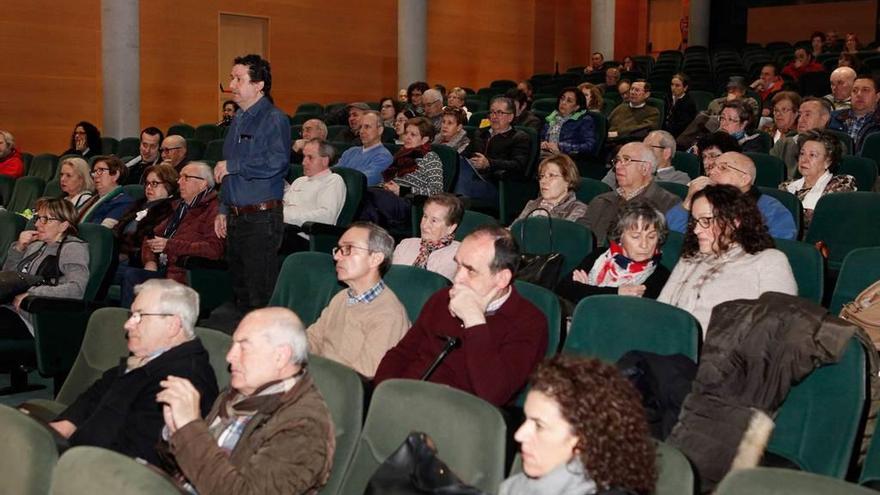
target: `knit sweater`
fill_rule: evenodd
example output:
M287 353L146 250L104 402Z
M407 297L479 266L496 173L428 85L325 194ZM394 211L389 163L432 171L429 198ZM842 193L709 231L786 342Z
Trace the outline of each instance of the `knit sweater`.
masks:
M587 213L583 220L584 224L591 229L596 238L598 247L606 245L608 233L617 222L619 211L628 202L615 191L611 191L595 197L588 205ZM682 200L679 197L663 189L653 181L640 193L629 200L639 199L645 201L653 207L663 212L667 211Z
M397 184L411 188L413 194L420 195L429 196L443 192L443 166L438 154L436 152L430 151L421 158L417 159L418 168L412 172L394 179Z
M344 290L337 293L322 312L318 320L307 329L310 352L331 359L350 367L366 377L372 377L385 353L400 341L410 325L405 309L391 289L386 286L378 297L369 303L348 304L348 291Z
M655 130L660 129L661 119L660 113L658 109L647 104L639 108L633 108L627 103L622 103L615 108L609 116L609 126L608 130L612 132L617 132L618 137L624 137L641 130Z
M376 186L382 182L382 172L390 166L393 161L393 157L386 147L380 143L369 148L359 147L354 147L347 150L341 156L337 165L338 167L355 169L365 174L368 186Z
M798 288L787 258L782 252L775 249L767 249L754 254L748 254L739 245L735 244L719 256L698 254L689 258L681 258L673 270L669 279L658 297L658 301L670 304L690 312L699 322L705 338L713 308L720 303L736 299L755 299L765 292L774 291L797 296Z

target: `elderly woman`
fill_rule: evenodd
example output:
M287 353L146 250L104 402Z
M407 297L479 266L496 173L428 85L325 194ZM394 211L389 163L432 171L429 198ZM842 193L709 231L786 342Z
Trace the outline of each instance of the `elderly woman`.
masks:
M403 103L397 101L390 97L382 97L379 103L379 112L382 120L383 126L393 128L395 124L395 119L398 113L402 112L403 108Z
M43 277L48 283L33 287L14 297L10 305L0 307L0 334L3 338L32 339L31 314L20 308L22 300L30 295L36 296L81 299L84 295L89 276L89 255L87 243L76 237L76 210L70 202L60 198L41 198L36 203L35 230L24 230L10 247L2 271L13 271Z
M470 119L472 113L466 106L466 100L467 92L463 89L459 87L455 87L447 94L447 108L453 108L463 110L465 117L465 124L469 118Z
M688 91L689 85L689 79L684 73L678 73L672 76L670 84L670 94L666 100L667 115L662 128L677 137L688 127L697 115L697 110L696 105Z
M558 218L575 222L581 221L586 214L587 205L577 199L574 192L580 185L580 177L577 166L569 156L564 154L548 156L539 164L538 171L540 197L528 202L516 220L528 218L537 210L541 208L548 210L551 217ZM536 214L545 214L540 211Z
M129 208L134 199L125 193L121 184L124 180L127 173L127 169L118 157L110 155L96 157L92 169L92 176L95 184L96 194L80 210L79 223L97 223L112 229L119 221L122 216Z
M796 132L797 126L798 110L801 103L801 97L797 93L790 91L780 91L774 95L771 101L773 120L773 127L770 129L774 144L778 141Z
M119 254L120 262L135 267L143 266L140 260L140 254L142 243L146 238L151 237L156 226L170 216L173 211L171 201L178 191L178 172L171 166L164 163L146 168L145 175L146 179L144 187L145 197L134 202L113 228L114 235L119 239Z
M457 196L449 193L440 193L428 198L424 205L422 217L420 223L420 238L410 238L401 240L393 253L393 264L417 266L442 275L452 281L457 269L457 264L454 258L460 243L454 239L454 234L463 217L464 209L462 202Z
M592 154L595 150L597 142L593 120L588 112L586 100L582 92L572 87L562 89L557 100L557 109L545 118L546 122L541 134L540 147L543 156L563 153L571 155Z
M726 185L709 185L693 196L690 221L684 240L680 258L657 300L689 311L701 324L704 337L707 331L712 310L717 304L735 299L755 299L765 292L772 291L797 295L797 286L786 255L776 249L754 200L734 187Z
M734 99L723 103L721 112L719 118L719 129L727 133L736 139L743 152L748 152L769 153L769 149L766 145L760 138L760 134L756 132L751 134L748 132L753 130L755 117L750 106L741 99Z
M817 202L823 195L838 192L848 192L857 190L854 177L847 175L833 175L840 161L842 154L842 146L837 136L824 130L813 130L799 135L800 148L797 169L801 176L799 179L787 181L780 184L779 189L785 190L797 196L801 200L804 216L804 226L809 227Z
M102 145L100 131L92 124L86 121L82 121L76 124L70 139L70 148L61 155L79 155L87 160L102 153Z
M603 112L604 101L602 91L598 86L588 82L584 82L577 87L583 94L586 100L586 108L589 110L599 112Z
M92 179L88 163L84 159L76 157L70 157L62 160L59 176L60 187L63 193L63 198L71 203L78 211L93 197L94 193L95 185Z
M470 142L466 132L463 127L468 122L464 111L458 108L446 107L443 112L440 131L436 136L434 140L434 144L442 144L450 147L461 153L466 149Z
M662 213L643 201L633 201L626 204L621 212L617 223L610 236L610 246L604 253L595 251L586 257L574 271L557 285L555 292L574 306L583 298L599 294L616 294L657 299L671 272L660 264L662 246L666 238L667 230L665 219Z
M507 479L500 486L499 495L562 494L590 495L611 490L615 493L653 493L656 484L655 449L639 394L615 367L592 358L557 355L540 364L532 377L524 408L525 421L515 433L522 459L522 472Z
M408 120L403 138L403 147L395 154L393 163L382 173L383 181L378 187L369 188L361 204L360 219L369 221L390 229L404 229L410 220L411 212L411 200L405 197L411 194L429 196L443 191L443 166L438 154L430 149L434 135L434 127L430 120L424 117L417 117Z

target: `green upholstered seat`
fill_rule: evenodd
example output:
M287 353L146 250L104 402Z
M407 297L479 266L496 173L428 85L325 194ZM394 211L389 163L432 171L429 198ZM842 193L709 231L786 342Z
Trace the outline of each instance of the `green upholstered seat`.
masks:
M611 187L600 180L585 177L581 179L580 187L575 192L577 199L585 204L589 204L592 199L601 194L611 191Z
M824 242L829 251L828 265L831 270L839 270L845 256L853 249L880 245L880 194L869 192L847 192L823 195L819 200L814 211L813 218L805 237L807 243Z
M220 138L220 128L215 124L202 124L195 128L193 137L199 141L206 145L212 141Z
M59 157L53 154L47 153L43 153L35 156L28 170L26 175L32 177L38 177L44 181L48 181L55 177L57 168L59 161Z
M439 290L450 285L450 281L441 275L425 269L407 265L391 265L383 277L385 282L406 309L409 320L415 322L423 306L432 295Z
M824 288L824 260L814 245L798 241L775 239L776 248L786 254L798 287L798 295L821 305Z
M10 245L17 240L21 232L24 228L25 224L24 218L14 213L7 210L0 210L0 267L5 260L10 246Z
M755 165L756 169L755 186L761 186L775 188L785 180L786 172L786 167L784 162L780 159L766 153L746 152L744 154L751 158Z
M792 214L798 234L799 239L802 227L803 219L803 209L800 200L793 194L785 190L781 190L775 187L763 187L759 186L758 188L761 194L766 194L778 200Z
M103 136L101 139L102 145L102 154L107 155L116 155L119 143L119 142L116 138Z
M195 128L188 124L177 124L169 127L166 133L166 136L177 135L181 136L186 139L191 139L195 134Z
M857 485L828 477L795 470L778 468L754 468L734 471L727 475L721 482L714 493L718 495L752 495L757 494L780 495L869 495L877 493Z
M195 327L196 336L200 339L204 348L208 351L210 362L215 374L219 389L222 390L229 385L230 375L228 363L226 361L226 356L232 344L232 340L231 336L222 332L210 328Z
M454 186L458 170L459 156L456 151L448 146L439 144L433 144L430 149L438 154L442 163L443 171L443 191L450 192Z
M692 179L693 179L701 175L701 165L699 157L691 153L676 151L672 158L672 164L675 169L686 173Z
M317 252L300 252L289 255L284 261L273 294L269 302L269 306L281 306L289 308L299 316L303 324L307 327L317 320L321 312L335 295L342 287L337 280L334 261L329 254Z
M223 160L223 149L224 139L216 139L207 143L204 154L204 159L211 160L215 162Z
M684 234L678 232L670 231L667 235L666 241L661 248L661 264L671 272L673 270L679 259L684 239Z
M688 191L688 186L681 184L672 182L656 181L657 185L669 192L677 196L682 200L686 198Z
M117 149L117 156L124 157L131 156L135 156L139 154L140 138L136 137L127 137L120 140Z
M878 176L878 164L874 159L866 157L861 157L849 155L844 155L838 167L837 174L844 175L850 175L854 177L858 191L872 191Z
M16 409L0 404L0 457L4 458L0 466L0 475L3 481L2 493L21 495L46 495L49 491L51 474L57 463L58 455L54 440L46 427Z
M42 196L45 186L45 180L39 177L24 176L16 180L10 199L6 206L6 209L13 212L22 212L27 209L32 209L37 199Z
M560 252L564 257L562 267L560 271L560 277L571 272L593 249L593 237L591 231L581 224L557 218L541 217L535 216L516 221L511 227L511 231L518 243L522 252L526 253L539 254L551 252Z
M844 304L852 301L866 288L880 279L880 246L876 247L860 248L851 251L844 259L836 283L829 306L829 311L835 315L839 314Z
M69 450L60 458L52 475L50 495L87 495L101 493L135 495L180 495L181 492L170 478L161 474L129 457L103 448L87 446L78 446Z

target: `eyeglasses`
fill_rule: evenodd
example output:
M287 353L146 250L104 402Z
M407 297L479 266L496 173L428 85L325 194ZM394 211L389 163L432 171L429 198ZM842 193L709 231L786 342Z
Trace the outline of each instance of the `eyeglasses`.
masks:
M796 112L792 109L788 108L774 108L773 110L773 114L776 115L782 115L790 113L794 113Z
M34 215L33 218L36 224L37 223L47 223L51 221L56 221L61 222L62 220L58 218L54 217L37 215Z
M640 163L650 163L645 160L639 160L623 155L625 156L620 156L616 157L611 160L611 166L615 166L619 164L623 166L628 166L631 162Z
M92 170L91 174L94 176L101 176L105 174L110 172L110 168L105 168L97 167Z
M731 165L726 162L716 162L714 166L710 169L715 170L720 172L724 172L729 169L736 171L745 175L750 175L743 170L738 168Z
M659 149L663 150L667 148L661 145L648 145L652 148Z
M714 220L715 216L706 216L708 217L693 218L696 224L705 229L710 228Z
M159 181L146 181L145 183L145 187L148 188L156 188L164 184L163 182Z
M170 151L175 150L182 149L182 146L177 146L179 147L165 147L159 148L160 152L164 153Z
M331 253L334 257L338 252L342 256L347 256L351 255L352 249L358 249L363 250L369 252L369 248L362 247L349 244L340 245L331 249Z
M546 179L550 180L562 177L562 175L561 174L553 173L546 173L542 174L539 174L537 179L542 180Z
M143 317L149 316L166 317L175 316L174 314L164 313L150 313L138 311L129 311L129 319L133 320L135 324L136 323L140 323Z
M713 161L720 157L722 153L704 153L701 155L703 161L709 160L713 160Z
M185 180L192 180L190 179L199 180L206 180L205 178L188 174L183 174L183 173L179 176Z
M504 115L512 115L513 113L514 112L496 111L491 111L490 110L489 115L493 117L498 117Z

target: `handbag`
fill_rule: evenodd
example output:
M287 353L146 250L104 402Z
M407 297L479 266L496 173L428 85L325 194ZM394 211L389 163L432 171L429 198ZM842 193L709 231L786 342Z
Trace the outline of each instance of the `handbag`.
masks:
M864 329L874 344L875 348L880 348L880 280L878 280L864 290L851 302L845 304L840 313L840 317L855 324Z
M9 270L0 272L0 304L10 304L15 297L27 291L28 289L45 283L44 277L16 271Z
M377 469L370 479L364 494L369 495L415 495L426 494L449 495L484 495L483 491L462 482L437 455L437 450L430 436L422 432L411 432L400 447L387 458Z
M521 253L517 275L518 279L552 290L558 282L562 266L565 258L561 253L553 251L553 236L552 219L549 211L544 208L535 208L526 218L531 217L536 211L544 211L547 217L550 243L550 252L541 254L527 253ZM526 230L523 226L522 235L522 245L526 245Z

